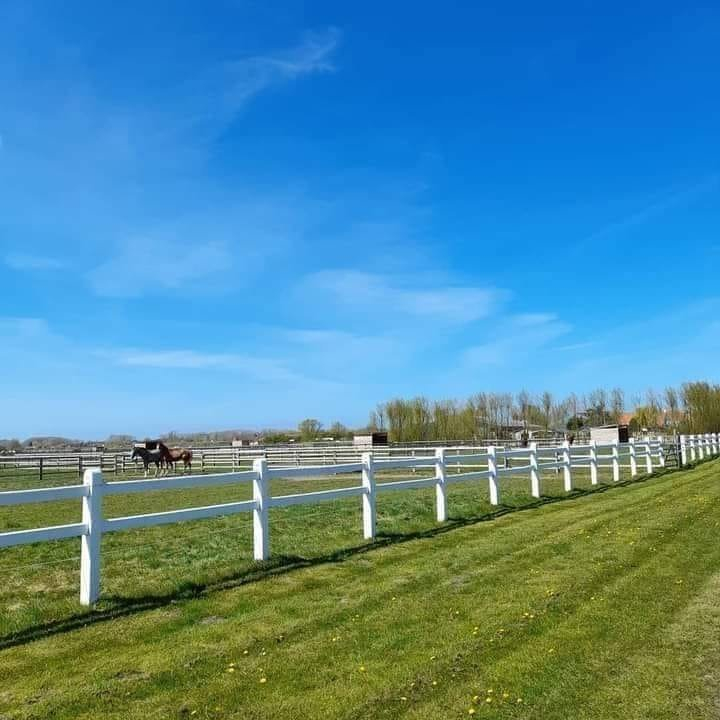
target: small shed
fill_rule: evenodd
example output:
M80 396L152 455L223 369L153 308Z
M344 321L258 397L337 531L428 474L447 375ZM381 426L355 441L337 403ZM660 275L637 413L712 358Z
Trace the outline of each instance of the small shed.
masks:
M353 440L353 445L357 447L388 446L388 433L384 431L378 431L367 434L359 435L354 435Z
M622 424L613 424L590 428L590 439L600 444L609 444L614 442L625 443L629 442L629 429L628 425Z

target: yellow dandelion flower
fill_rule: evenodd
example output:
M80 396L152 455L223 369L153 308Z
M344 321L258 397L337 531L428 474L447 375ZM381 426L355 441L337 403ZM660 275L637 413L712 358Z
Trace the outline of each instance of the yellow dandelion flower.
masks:
M503 692L502 697L505 699L509 698L509 693L507 692Z
M474 715L476 714L476 710L472 707L468 709L468 714L470 715Z
M229 667L227 670L228 673L233 673L235 672L235 668L233 667Z
M407 701L407 697L406 696L402 696L401 695L400 700L404 702Z
M359 667L359 671L361 672L365 672L366 669L364 665L362 665Z
M523 703L523 699L520 697L517 698L517 703L519 704Z
M267 678L265 677L263 677L259 679L260 684L265 684L267 682Z
M247 649L243 651L243 655L248 655L249 653L249 652Z
M488 704L493 702L493 698L491 697L487 697L485 701Z
M478 695L474 695L472 699L475 703L479 702L480 698L480 696Z

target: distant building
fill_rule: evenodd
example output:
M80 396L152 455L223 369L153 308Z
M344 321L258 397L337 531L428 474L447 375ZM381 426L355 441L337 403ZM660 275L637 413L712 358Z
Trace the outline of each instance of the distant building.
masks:
M628 425L618 424L607 425L590 428L590 439L600 444L608 444L617 441L621 443L625 443L629 441L629 430Z
M378 431L372 433L360 435L354 435L353 440L353 445L357 447L388 446L388 433L385 431Z

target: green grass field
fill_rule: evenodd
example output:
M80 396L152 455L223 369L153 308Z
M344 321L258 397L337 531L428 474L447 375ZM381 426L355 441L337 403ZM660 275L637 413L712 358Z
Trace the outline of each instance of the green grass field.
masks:
M0 718L461 718L715 718L720 706L720 603L720 474L717 460L690 469L614 486L605 483L592 493L585 473L575 473L578 490L566 498L555 474L543 475L543 501L530 499L527 478L502 481L503 507L489 506L486 482L451 486L449 499L450 523L435 524L432 490L378 495L378 543L362 542L359 499L271 510L271 562L260 566L252 562L251 519L246 515L110 534L103 541L103 601L91 612L77 605L79 539L0 550ZM240 486L107 498L108 517L248 498L250 488ZM79 502L0 509L1 531L79 520ZM351 484L348 478L273 482L273 495ZM2 476L1 489L29 486L29 478Z

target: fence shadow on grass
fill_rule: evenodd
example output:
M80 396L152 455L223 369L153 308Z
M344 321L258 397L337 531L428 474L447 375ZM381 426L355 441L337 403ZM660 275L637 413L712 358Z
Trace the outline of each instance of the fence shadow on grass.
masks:
M40 624L0 638L0 651L73 630L146 611L158 609L187 600L196 599L219 591L231 589L279 575L315 566L343 562L349 559L383 547L439 536L461 528L493 520L506 515L533 510L543 506L567 501L641 483L677 472L675 468L655 471L652 476L644 475L610 484L606 483L590 488L577 488L563 496L544 496L531 502L514 505L502 504L492 511L484 514L451 517L444 524L422 530L403 533L379 532L374 541L339 549L330 553L310 558L299 556L278 556L227 576L215 581L204 583L182 583L170 593L131 597L113 596L105 597L96 608L61 619Z

